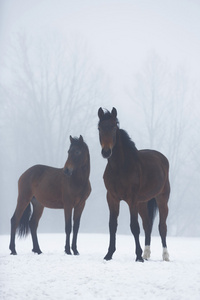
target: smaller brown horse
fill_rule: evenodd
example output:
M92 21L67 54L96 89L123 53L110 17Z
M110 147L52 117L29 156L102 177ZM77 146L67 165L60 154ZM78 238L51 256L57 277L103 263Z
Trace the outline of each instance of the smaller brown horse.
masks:
M110 242L108 252L104 259L108 260L112 259L112 256L115 251L117 223L119 212L119 205L121 200L125 200L129 207L131 220L130 227L135 239L136 249L136 261L142 261L150 257L150 246L152 226L156 208L158 207L160 216L159 229L163 247L163 260L168 261L169 259L166 242L166 236L167 230L166 221L168 213L168 200L170 192L170 188L168 176L169 168L169 164L167 158L159 152L152 150L138 150L126 132L119 128L119 123L117 117L117 111L114 107L111 112L107 111L104 112L102 108L98 109L99 122L98 126L100 142L102 149L102 156L108 160L104 175L104 181L107 192L107 200L110 212L109 228L110 232ZM138 212L142 218L145 235L145 249L143 257L139 239L140 228L138 222Z
M77 238L80 222L81 215L84 208L86 199L89 197L91 191L91 187L89 179L90 169L90 159L88 147L81 136L78 138L72 138L70 135L70 140L71 144L68 153L68 158L63 168L60 169L42 165L35 165L23 173L19 179L18 186L18 199L16 209L12 218L11 219L11 233L10 246L11 254L16 255L15 240L16 229L18 228L18 232L21 237L27 235L30 228L33 245L33 249L32 251L39 254L42 253L39 246L37 236L37 230L38 224L43 212L44 207L59 209L64 209L65 219L65 226L66 238L65 251L67 254L71 254L70 245L70 235L72 227L72 211L74 208L73 219L73 233L72 248L74 255L78 255L79 253L77 249ZM30 203L32 203L33 208L33 212L31 216L31 207Z

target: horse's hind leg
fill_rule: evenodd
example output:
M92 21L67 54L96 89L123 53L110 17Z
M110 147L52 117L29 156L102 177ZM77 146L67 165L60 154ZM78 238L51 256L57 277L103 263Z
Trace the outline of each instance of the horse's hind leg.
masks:
M33 206L33 213L29 223L30 228L31 232L32 239L33 245L33 249L31 250L35 253L41 254L42 252L40 249L37 236L37 230L38 224L43 212L44 208L34 197L31 202Z
M138 207L137 209L136 205L130 205L129 207L130 211L131 219L130 225L131 231L133 235L135 240L136 250L136 261L140 262L144 262L143 258L142 257L142 250L141 248L139 239L140 229L138 221Z
M18 196L17 205L14 213L11 219L11 235L9 249L11 250L11 254L14 255L18 254L17 253L15 247L15 240L16 230L19 225L20 221L21 218L25 210L29 203L29 201L24 201L24 198L20 196Z
M168 197L164 194L157 196L156 199L159 211L159 231L161 238L163 249L163 260L165 261L169 261L169 253L168 253L166 240L167 230L166 220L168 215Z

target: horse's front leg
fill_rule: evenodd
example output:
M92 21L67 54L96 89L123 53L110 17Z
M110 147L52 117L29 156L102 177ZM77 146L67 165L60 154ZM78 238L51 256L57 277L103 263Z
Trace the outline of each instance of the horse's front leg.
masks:
M109 245L108 252L104 258L106 260L111 260L114 252L116 251L116 237L117 225L118 225L117 221L119 213L119 200L115 198L109 193L107 193L107 200L110 212L109 227L110 236L110 240Z
M72 206L65 205L64 207L65 219L65 231L66 235L65 252L66 254L70 255L72 254L70 248L70 237L72 226L71 220L72 214Z
M133 204L132 204L129 206L130 210L131 220L130 225L131 231L133 235L135 240L136 250L136 261L143 262L144 262L143 258L142 257L142 248L141 248L139 239L140 229L138 221L138 213L137 206Z
M81 201L74 209L73 224L73 235L72 244L72 248L74 255L79 255L79 253L77 249L77 237L80 224L80 219L85 205L85 201Z

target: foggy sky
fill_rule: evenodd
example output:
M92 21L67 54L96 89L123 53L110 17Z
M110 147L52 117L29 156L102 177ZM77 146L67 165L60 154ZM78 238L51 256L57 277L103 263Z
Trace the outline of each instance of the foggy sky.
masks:
M142 71L149 56L156 54L169 68L170 72L180 66L187 75L191 85L197 88L192 88L193 96L199 95L200 69L200 2L196 0L165 0L161 1L157 0L104 0L98 1L88 0L84 1L80 0L72 1L62 0L58 1L54 0L0 0L0 64L4 65L5 59L10 50L10 44L14 43L17 34L22 33L34 41L44 39L53 34L69 41L74 41L76 37L81 38L86 44L92 61L105 75L108 79L111 91L109 101L102 99L103 107L107 103L106 108L110 109L114 105L118 110L121 127L127 130L140 147L140 132L136 132L138 111L132 112L132 104L127 94L136 81L135 76ZM91 155L94 170L92 166L92 182L94 182L93 198L89 199L89 205L95 207L94 201L98 198L102 200L102 206L98 206L104 211L106 222L98 221L97 230L103 231L108 229L107 221L108 211L105 196L105 190L102 180L103 171L105 164L100 154L100 148L99 143L95 151ZM6 232L9 227L9 219L14 211L17 194L17 182L19 174L15 174L12 169L15 166L9 165L12 172L12 188L15 199L5 199L15 204L9 206ZM189 119L195 119L193 126L197 124L196 118L200 107L191 105ZM83 215L83 226L87 232L87 222L89 218L86 211L85 218ZM120 219L127 231L129 224L129 219ZM7 74L1 68L0 77L5 80ZM122 203L122 214L127 215L128 210ZM143 137L141 145L149 148L149 146ZM188 143L192 141L195 132L191 134ZM140 124L145 124L145 120L140 119ZM95 171L98 167L98 181ZM45 223L44 216L40 223ZM48 224L52 223L50 215ZM186 100L192 103L193 98ZM188 105L184 108L188 113ZM93 116L97 114L97 106ZM95 128L98 121L96 116ZM88 142L93 145L93 140ZM4 190L3 197L7 194ZM59 211L54 214L61 214ZM4 178L4 183L8 181ZM92 210L88 209L88 214ZM21 163L23 166L23 157Z
M198 0L190 0L175 1L171 0L161 1L156 0L148 1L109 0L97 1L85 0L87 1L71 1L61 0L58 2L54 0L32 1L20 0L16 2L15 0L1 1L1 45L6 52L6 43L10 40L12 35L17 32L27 32L28 35L38 36L44 36L50 32L72 37L76 35L82 36L88 44L95 61L109 74L115 88L119 86L116 93L123 88L123 86L129 82L134 69L135 74L140 69L144 61L153 50L162 58L168 61L171 65L175 66L184 64L190 76L198 81L200 78L200 71L198 66L200 65L200 39L199 35L200 31L200 4Z

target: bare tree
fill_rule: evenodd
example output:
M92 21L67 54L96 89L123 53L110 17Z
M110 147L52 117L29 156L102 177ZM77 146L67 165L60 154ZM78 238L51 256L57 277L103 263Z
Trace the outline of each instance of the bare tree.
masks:
M8 208L6 216L4 208L4 214L1 219L2 224L4 223L8 226L11 213L16 202L17 179L22 172L32 165L38 163L47 164L52 166L63 167L66 158L69 142L69 135L76 136L83 135L90 148L93 147L94 133L96 137L96 116L97 108L105 102L108 91L108 85L103 73L94 64L88 53L86 44L80 40L75 42L60 40L58 37L48 38L44 41L37 42L33 39L29 38L25 35L19 35L8 53L1 72L3 75L0 80L1 102L0 138L4 140L2 154L3 159L1 169L4 174L0 177L5 178L6 183L1 190L3 198L10 199L6 204ZM11 181L12 183L8 188Z
M12 119L11 130L16 138L15 144L24 149L24 154L32 149L31 154L35 159L53 163L59 163L63 160L63 156L66 151L66 140L67 136L79 131L84 135L86 130L92 132L88 122L94 118L94 108L97 104L104 96L102 91L105 91L102 75L92 64L87 55L85 44L78 44L75 48L69 45L56 41L41 42L36 46L29 41L25 35L19 35L17 47L13 48L14 53L13 60L10 64L9 69L10 81L4 88L6 96L4 99L7 103L10 113L9 120Z
M137 110L139 109L145 123L146 137L147 137L146 142L148 141L149 148L155 148L158 139L160 144L162 141L163 131L165 131L163 124L165 119L168 119L166 107L167 103L166 99L168 98L168 90L166 85L168 78L168 71L164 64L159 57L154 53L147 61L144 67L141 72L137 74L136 79L136 85L134 91L130 96L136 106Z

